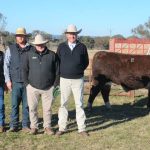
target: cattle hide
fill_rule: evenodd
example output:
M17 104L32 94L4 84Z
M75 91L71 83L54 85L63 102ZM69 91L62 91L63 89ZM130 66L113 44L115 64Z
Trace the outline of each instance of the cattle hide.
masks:
M150 56L146 55L139 55L125 54L108 52L104 51L100 51L95 54L93 59L92 66L92 89L91 87L88 103L88 107L92 107L92 104L95 98L100 91L101 91L104 101L107 105L109 102L109 96L110 88L111 88L109 84L106 83L111 82L112 82L116 84L121 85L125 91L127 91L144 88L150 89ZM148 102L148 106L150 106L150 102Z

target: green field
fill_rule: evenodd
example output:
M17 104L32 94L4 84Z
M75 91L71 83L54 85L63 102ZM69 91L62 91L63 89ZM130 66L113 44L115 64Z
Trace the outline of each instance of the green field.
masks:
M43 149L58 150L136 150L146 150L150 149L150 117L148 109L146 107L146 101L147 103L146 95L141 94L137 96L136 95L135 99L125 96L110 96L112 107L113 108L109 111L105 109L101 96L97 97L94 103L93 111L90 115L86 109L87 121L87 129L90 135L89 137L83 137L77 133L77 126L75 121L75 117L74 102L72 97L70 97L69 108L69 113L68 132L64 135L60 137L44 135L42 125L42 112L41 101L39 104L39 128L40 126L39 134L35 135L24 134L21 130L16 133L4 133L0 134L0 149L25 150L34 150L38 149L45 150ZM60 97L57 97L53 104L53 112L52 125L55 131L59 129L57 123L58 119L57 112L58 110ZM8 129L8 125L10 117L10 96L8 93L5 97L6 113L6 126ZM84 95L84 101L86 107L88 95Z

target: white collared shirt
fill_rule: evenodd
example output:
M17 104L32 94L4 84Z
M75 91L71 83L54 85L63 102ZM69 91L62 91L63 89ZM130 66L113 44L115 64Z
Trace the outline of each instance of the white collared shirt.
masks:
M72 43L68 42L69 47L71 50L72 51L76 45L76 43Z

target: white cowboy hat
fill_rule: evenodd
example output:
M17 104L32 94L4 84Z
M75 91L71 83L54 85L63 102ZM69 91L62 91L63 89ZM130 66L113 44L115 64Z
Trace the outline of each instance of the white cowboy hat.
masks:
M14 35L28 35L26 33L26 29L22 27L20 27L16 29L16 34Z
M64 33L66 34L69 33L74 33L79 34L82 30L83 29L77 30L77 27L75 25L71 24L72 25L68 25L68 26Z
M46 44L48 42L50 42L44 38L41 34L37 34L35 37L34 41L30 43L35 45Z

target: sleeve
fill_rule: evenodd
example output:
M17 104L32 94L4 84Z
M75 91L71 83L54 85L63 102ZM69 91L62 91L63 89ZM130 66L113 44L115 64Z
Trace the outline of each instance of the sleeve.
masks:
M10 65L11 57L10 48L8 47L4 55L4 71L5 81L6 83L11 80L10 77Z
M29 71L29 57L28 53L30 52L26 52L26 55L24 56L23 63L23 80L26 87L29 83L28 79Z
M84 48L84 56L85 54L84 59L84 69L86 69L89 64L89 58L86 46Z
M59 62L59 58L57 52L55 55L55 66L56 72L56 76L54 84L54 87L58 87L56 86L60 85L60 69L59 65L60 67Z
M60 51L60 44L57 49L56 55L57 55L59 63L60 63L60 56L61 58Z

